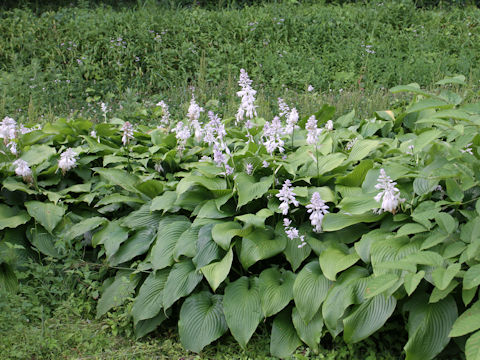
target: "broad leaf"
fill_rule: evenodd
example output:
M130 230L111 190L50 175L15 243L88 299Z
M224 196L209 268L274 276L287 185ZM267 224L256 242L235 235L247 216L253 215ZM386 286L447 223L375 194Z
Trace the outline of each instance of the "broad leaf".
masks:
M238 192L238 208L250 202L255 199L262 197L268 190L272 186L273 180L273 176L265 177L259 181L255 179L255 177L248 175L244 173L239 173L235 179L235 186Z
M95 229L99 226L104 224L108 220L102 217L91 217L93 218L88 218L79 222L71 227L63 236L66 242L74 239L77 237L82 236L86 233L91 231Z
M355 264L359 260L359 256L354 252L350 253L351 254L345 252L341 249L336 247L330 247L323 251L320 255L319 259L321 268L326 278L330 280L335 281L337 274L342 271L349 268Z
M212 238L222 249L227 250L230 246L231 239L236 236L242 235L242 227L239 223L232 221L229 222L225 222L217 224L212 228Z
M296 277L293 288L293 295L296 307L296 308L303 319L305 323L309 323L318 311L326 297L329 289L332 283L324 276L320 268L318 261L312 261L304 266L303 268Z
M318 346L322 334L323 324L323 320L320 312L317 313L307 322L303 319L299 312L297 308L293 308L292 313L292 321L299 337L304 342L312 349L314 353L318 353Z
M137 339L141 338L151 332L155 330L167 317L164 312L160 312L158 315L152 318L147 319L138 321L136 324L134 329L135 335Z
M455 337L462 336L477 330L480 329L480 301L478 301L458 317L453 325L452 329L449 335L451 337Z
M450 283L460 270L461 266L458 262L450 265L446 268L440 267L434 270L432 274L432 278L436 287L440 290L444 290L448 287Z
M221 261L212 263L201 268L201 271L204 275L213 291L215 292L218 287L227 277L230 271L233 259L233 252L231 247L226 255Z
M463 288L468 290L477 287L480 283L480 264L478 264L470 267L466 272L464 276L463 283Z
M287 238L275 236L273 229L256 229L248 235L243 238L241 244L240 261L244 269L249 270L247 269L258 261L272 257L280 253L285 249Z
M15 228L20 225L24 224L30 220L29 214L24 210L19 210L14 207L12 208L4 204L0 204L0 230L7 228Z
M467 340L465 346L465 350L466 360L480 360L480 331L477 331L477 332L470 336Z
M223 310L221 295L213 295L206 291L193 295L186 299L181 308L178 325L180 340L183 346L188 350L199 353L204 347L224 334L228 329Z
M289 271L281 271L276 268L270 268L265 270L260 274L259 279L260 292L262 309L264 316L268 317L281 311L293 298L293 286L295 279L295 274Z
M164 291L163 301L163 305L165 309L169 308L179 299L188 295L192 292L203 277L196 269L192 261L188 259L175 264L172 268L168 276Z
M291 309L286 309L276 316L273 322L270 345L270 353L274 356L281 358L285 358L290 356L295 351L297 347L301 345L301 342L293 325L291 319Z
M123 243L121 244L119 248L108 260L109 263L114 266L131 260L137 256L141 255L147 252L151 244L155 238L156 233L156 229L145 228L140 230L139 230L131 236Z
M244 349L263 317L263 314L261 306L260 293L258 282L258 278L254 277L249 278L244 276L226 286L223 302L225 317L229 328L233 336L239 343Z
M115 277L114 281L105 289L97 304L97 313L96 317L99 318L111 309L122 304L127 298L131 296L140 279L140 274L132 274L132 272L127 270L120 270Z
M95 246L102 244L104 245L107 258L108 259L116 253L122 243L128 239L128 230L120 226L120 221L116 220L109 222L100 230L95 233L92 238L92 245Z

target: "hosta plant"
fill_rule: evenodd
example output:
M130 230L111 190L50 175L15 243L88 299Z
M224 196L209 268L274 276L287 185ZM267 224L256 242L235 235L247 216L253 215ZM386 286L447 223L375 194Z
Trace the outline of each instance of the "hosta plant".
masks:
M460 96L448 90L449 84L463 84L463 76L441 80L439 93L428 93L415 84L394 87L392 93L407 92L414 95L407 107L373 113L370 119L358 119L353 112L334 119L334 109L326 104L316 113L303 116L279 98L279 115L273 119L257 118L253 84L244 70L239 79L241 104L235 117L223 119L199 106L193 96L185 119L172 119L164 102L149 111L162 118L157 128L135 125L114 118L98 125L84 119L60 119L39 129L26 128L7 118L0 125L3 149L0 155L2 185L0 210L1 248L1 288L15 290L14 258L35 249L44 255L61 259L70 251L82 249L97 256L98 261L111 268L111 277L105 281L96 311L99 318L133 296L131 315L138 338L154 331L168 317L178 318L179 338L186 349L197 352L229 331L244 348L262 320L271 317L271 354L285 358L304 342L317 353L321 337L327 332L355 344L381 329L394 313L403 316L409 339L405 346L406 359L433 359L454 338L464 338L466 359L480 358L480 303L476 292L480 283L480 226L479 147L480 104L465 104Z

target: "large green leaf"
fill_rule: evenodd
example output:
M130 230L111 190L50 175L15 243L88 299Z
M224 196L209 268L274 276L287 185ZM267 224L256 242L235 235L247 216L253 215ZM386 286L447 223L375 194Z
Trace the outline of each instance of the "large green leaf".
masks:
M273 176L264 177L259 181L255 179L255 177L248 175L244 173L239 173L235 179L235 186L238 192L238 208L250 202L255 199L262 197L268 190L272 186L273 180Z
M196 185L200 185L209 190L221 190L226 189L226 183L225 179L219 178L210 178L202 176L194 175L189 175L182 179L178 184L176 190L177 194L180 195L188 190L191 186Z
M160 222L156 240L150 252L149 259L153 266L153 270L161 269L170 266L174 263L174 249L181 236L190 228L191 224L188 218L183 217L171 223L163 225L164 221Z
M322 313L325 324L334 337L339 334L343 329L343 323L341 320L347 308L351 305L357 302L356 290L359 282L365 280L364 278L369 275L366 269L359 267L354 267L343 272L330 289L324 302L322 308Z
M120 221L118 220L109 222L100 230L95 233L92 238L92 245L95 246L102 244L104 245L106 255L108 259L116 253L122 243L128 239L128 231L120 225Z
M73 240L77 237L82 236L86 233L97 228L107 222L107 219L100 217L92 217L83 220L69 228L65 233L63 237L67 241Z
M20 225L24 224L30 220L29 214L24 210L19 210L14 207L12 208L4 204L0 204L0 230L7 228L15 228Z
M266 208L260 210L255 214L249 214L241 215L234 218L246 224L244 225L251 225L255 227L262 228L266 227L265 226L265 220L269 217L271 217L274 213L270 209Z
M175 203L177 199L177 193L174 191L166 191L161 195L156 197L152 200L150 210L153 211L163 210L165 212L171 210L174 206Z
M261 300L262 310L265 317L268 317L281 311L293 298L293 285L295 281L295 274L289 271L282 271L277 268L270 268L263 270L259 277L260 294Z
M277 226L276 233L276 238L285 238L286 245L283 252L291 266L293 271L297 270L305 259L309 256L312 250L309 244L303 246L299 248L301 241L297 239L292 240L288 238L282 226Z
M236 236L240 236L243 232L242 227L239 223L232 221L228 222L225 222L217 224L212 228L212 238L222 249L227 250L230 246L231 239Z
M322 334L323 324L323 320L320 312L317 313L307 322L303 319L299 312L295 306L292 311L292 321L299 337L304 342L315 352L313 353L318 353L318 346Z
M285 237L275 236L273 229L256 229L248 235L243 238L241 243L240 260L241 264L246 270L258 261L272 257L282 252L285 248L287 239Z
M455 337L462 336L477 330L480 329L480 301L478 301L458 317L453 325L452 329L449 335L451 337Z
M218 287L227 277L230 271L233 259L233 252L231 247L226 255L221 261L215 262L205 266L200 269L204 275L211 287L214 293Z
M119 169L107 168L97 168L99 167L91 169L99 174L106 180L108 184L116 185L121 187L124 189L133 193L139 193L139 190L136 189L136 186L140 181L138 177L124 170Z
M345 213L329 213L325 215L322 223L322 227L324 231L336 231L352 225L364 222L368 223L380 221L384 214L377 215L373 213L357 214L357 215Z
M440 290L444 290L448 287L450 283L460 270L461 266L459 263L453 263L446 268L442 267L435 269L432 273L432 278L436 287Z
M480 360L480 331L477 331L477 332L470 336L467 340L465 346L465 350L466 360Z
M213 295L205 291L197 294L193 295L186 299L181 308L178 325L180 340L183 346L187 349L198 353L206 346L223 335L228 329L223 310L221 295Z
M132 229L137 229L145 227L157 228L160 221L163 215L154 212L152 213L150 209L151 204L147 203L141 207L137 210L132 212L127 216L123 219L123 223L122 225Z
M409 337L408 341L404 348L406 355L406 360L427 360L432 359L443 350L450 340L448 336L450 330L454 322L458 315L457 311L457 307L454 299L450 296L436 303L429 304L427 295L419 293L415 296L406 304L405 308L409 313L407 328Z
M137 339L141 338L151 332L155 330L167 317L164 312L160 312L158 315L152 318L147 319L138 321L136 324L134 329L135 335Z
M255 331L258 325L261 321L263 317L258 280L256 277L246 277L244 276L233 282L227 285L225 289L223 304L227 324L234 338L238 341L242 348L244 348Z
M336 275L340 272L349 268L355 264L359 259L358 253L353 252L349 253L338 247L330 247L323 251L320 255L319 259L321 268L325 277L330 280L335 281Z
M378 276L372 275L368 280L364 295L365 299L371 298L380 294L390 289L393 285L397 284L398 280L399 280L399 276L393 273L386 273Z
M113 193L115 194L108 195L104 197L99 201L95 204L95 207L105 206L106 205L118 203L138 203L142 204L146 202L145 201L137 197L122 195L123 194Z
M381 294L367 300L360 305L347 317L343 320L344 326L344 338L346 342L351 343L358 342L366 338L382 327L395 310L396 300L393 296L386 297L382 294Z
M209 223L209 224L202 226L199 231L196 246L196 256L192 259L197 268L197 270L210 263L221 258L224 252L217 244L213 241L211 232L214 225L214 223Z
M55 246L56 237L45 230L40 226L31 229L32 240L32 244L43 254L55 258L60 258L62 257L58 250Z
M155 238L156 233L156 229L148 228L144 228L136 232L123 243L121 244L119 248L108 260L110 264L114 266L131 260L137 256L141 255L147 252L151 244Z
M463 288L468 290L477 287L480 283L480 264L479 264L471 266L464 275L463 284Z
M379 147L380 143L380 141L376 140L372 140L367 139L363 140L360 140L355 143L351 150L348 158L347 161L352 162L354 162L360 160L364 158L372 151Z
M188 230L184 232L177 242L174 249L173 254L174 259L177 263L182 255L191 258L195 257L196 253L196 248L200 226L191 226Z
M293 288L293 295L296 307L304 322L308 324L318 311L326 297L332 282L325 278L317 261L312 261L304 266L303 268L296 277Z
M0 263L0 291L4 292L15 293L16 293L18 286L18 281L14 271L11 265L7 263Z
M47 145L32 145L20 158L28 163L29 167L40 164L52 156L56 153L55 149Z
M198 272L190 259L188 259L175 264L174 264L168 276L164 291L163 300L163 307L166 309L170 308L177 300L190 294L194 290L197 285L203 278L202 274Z
M131 296L140 279L140 274L132 274L132 272L128 270L120 270L115 277L114 281L105 289L97 304L97 318L99 318L111 309L122 304L127 298Z
M164 269L150 274L142 285L135 299L132 309L132 314L135 326L140 321L156 317L163 305L163 293L170 270L171 269Z
M276 316L273 322L270 345L270 353L274 356L281 358L285 358L290 356L295 351L297 347L301 345L301 341L291 321L291 309L286 309Z

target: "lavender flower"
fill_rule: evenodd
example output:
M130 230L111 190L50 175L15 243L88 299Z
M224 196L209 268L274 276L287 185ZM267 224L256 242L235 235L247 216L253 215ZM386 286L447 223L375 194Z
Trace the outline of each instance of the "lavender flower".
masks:
M295 198L296 194L294 193L292 189L292 185L289 179L287 179L284 183L281 190L276 195L282 203L279 205L279 209L282 210L282 215L287 215L289 210L289 204L293 204L293 205L298 207L299 203Z
M468 143L464 148L464 149L459 150L463 153L467 153L473 155L472 147L470 146L474 145L472 143Z
M279 115L281 117L287 117L290 112L290 108L289 107L282 98L279 98L277 99L280 112Z
M296 109L297 108L293 108L289 114L288 114L286 122L285 133L290 135L291 134L293 133L296 128L298 128L298 126L296 125L299 119L299 115Z
M375 212L380 214L387 211L396 214L396 210L399 204L406 200L400 198L400 190L394 186L398 184L392 180L386 173L384 169L380 169L380 174L377 180L377 184L374 186L378 190L382 190L375 196L375 200L378 202L382 201L381 207Z
M307 144L312 145L316 144L318 141L318 137L321 132L321 131L317 126L317 121L314 115L312 115L308 120L305 126L305 128L307 131Z
M304 235L300 235L298 229L292 226L290 226L291 224L291 220L287 218L284 218L284 229L287 236L290 240L294 240L298 238L301 242L301 244L297 246L299 247L297 248L301 248L306 245L306 243L304 239Z
M162 109L162 113L163 111L162 117L160 121L162 125L167 126L169 125L170 121L170 114L168 105L163 101L161 101L157 103L156 106L160 106Z
M176 127L172 129L172 132L175 132L176 134L177 141L179 150L182 151L184 148L187 141L191 136L191 133L189 127L185 125L182 121L181 121L177 123Z
M328 208L329 208L321 198L320 194L318 192L314 192L311 198L310 204L305 207L309 210L306 211L311 214L309 218L313 227L315 232L321 232L323 218L325 214L329 213Z
M251 163L247 163L245 167L245 172L248 174L246 175L251 175L253 171L253 164Z
M314 87L312 85L308 85L307 91L310 92L314 91Z
M200 115L204 110L204 109L197 104L195 100L194 94L192 94L192 96L187 114L187 117L190 121L190 123L193 128L195 132L195 138L199 141L200 141L202 134L202 130L201 125L199 121Z
M70 148L69 148L63 152L60 156L60 159L58 163L58 167L61 169L63 174L75 167L76 167L76 157L78 154Z
M266 122L263 129L263 136L265 139L263 143L267 151L271 156L277 148L281 154L284 150L284 142L281 138L282 135L284 135L284 130L281 121L279 117L275 117L271 122Z
M133 127L131 123L127 121L124 124L122 127L123 134L122 138L122 142L124 146L130 142L130 139L133 139Z
M358 140L358 139L356 136L355 138L351 140L346 144L345 148L347 151L351 150Z
M256 91L251 87L252 81L248 76L248 73L244 69L240 69L240 77L238 83L242 90L237 92L237 96L241 98L241 103L237 111L236 118L236 124L243 121L245 117L249 119L252 119L257 116L256 107L254 104L255 100Z

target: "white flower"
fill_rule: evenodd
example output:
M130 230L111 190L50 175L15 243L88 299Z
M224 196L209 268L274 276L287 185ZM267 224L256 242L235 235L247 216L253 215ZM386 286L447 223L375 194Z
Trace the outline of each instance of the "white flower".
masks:
M62 170L63 174L75 167L76 167L76 157L78 154L70 148L69 148L63 152L60 156L60 159L58 163L58 167Z
M309 210L306 211L311 214L309 218L313 227L315 232L321 232L322 223L324 215L328 213L329 208L321 198L320 194L318 192L314 192L311 199L310 203L305 207Z
M108 111L107 105L105 103L101 102L101 110L104 116L106 116L106 115Z
M380 169L380 174L377 180L377 184L374 186L378 190L382 190L374 197L377 202L382 202L380 208L375 213L381 213L387 211L395 214L398 206L401 202L405 201L405 199L400 198L400 190L394 186L398 184L392 180L386 173L384 169Z
M409 145L406 151L406 154L411 155L413 155L414 145L412 144L413 145Z
M326 124L325 125L325 129L331 131L333 130L333 122L332 120L328 120Z
M305 128L307 131L307 144L312 145L316 144L318 140L318 137L320 133L320 131L317 126L317 121L314 115L312 115L308 120L305 126Z
M307 91L310 92L314 91L314 87L312 85L308 85Z
M156 163L154 167L155 171L160 172L158 173L163 173L164 171L163 167L162 167L161 163Z
M297 127L298 129L298 126L296 125L299 119L299 115L296 109L294 107L288 115L286 122L285 133L288 134L292 134Z
M181 121L177 123L176 127L172 129L172 132L175 132L179 150L183 150L185 145L187 141L191 136L191 133L189 127L185 125L182 121Z
M300 235L298 229L292 226L290 226L291 224L291 220L287 218L284 218L283 223L284 221L284 230L288 238L291 240L299 239L301 243L298 246L298 248L301 248L306 245L306 243L304 239L304 235Z
M162 109L162 113L163 111L162 117L160 121L162 125L168 126L170 122L170 114L168 105L163 101L161 101L157 103L156 106L160 106Z
M133 127L131 123L127 121L127 123L126 121L122 127L123 132L122 141L122 142L124 146L130 142L130 139L133 139Z
M28 128L26 127L22 124L20 124L19 129L20 133L23 135L31 132L35 130L34 128Z
M268 168L269 166L268 160L267 162L265 159L262 163L262 167L264 168Z
M248 73L243 69L241 69L238 84L243 89L237 92L237 96L241 98L241 103L237 111L236 118L236 124L243 121L245 117L249 119L252 119L257 116L256 107L254 104L256 91L251 87L252 81L248 76Z
M194 94L192 94L192 96L187 114L187 117L190 121L190 123L193 128L195 132L195 138L199 141L201 140L202 132L200 121L199 123L200 114L205 110L197 104L195 100Z
M284 135L284 130L280 119L277 115L271 122L266 122L263 129L263 136L265 139L262 144L266 147L268 153L272 155L277 148L281 154L284 150L284 142L281 138L282 135Z
M3 120L0 124L0 138L4 138L4 143L6 144L11 140L15 139L16 137L17 124L15 120L7 116Z
M282 117L284 116L287 117L290 112L290 108L289 107L282 98L278 98L278 104L280 112L279 114L281 118Z
M247 163L245 167L245 172L248 174L246 175L251 175L253 171L253 164L251 163Z
M7 147L13 155L17 155L17 143L13 141L11 141L6 145Z
M90 136L94 138L98 137L97 136L97 134L95 130L93 130L90 132Z
M282 215L287 215L289 210L289 204L293 204L294 206L298 206L299 204L297 200L295 198L296 194L293 192L290 180L288 178L284 183L281 190L276 195L282 203L279 205L279 209L282 210Z
M22 176L25 181L27 182L31 182L32 180L32 172L30 168L29 167L27 162L21 159L18 159L12 163L14 164L12 165L16 166L15 171L16 175L21 176Z
M473 155L472 148L471 146L473 145L472 143L468 143L464 148L464 149L459 150L463 153L467 153Z
M345 148L347 151L351 150L358 140L358 137L355 137L355 138L351 140L346 144Z

